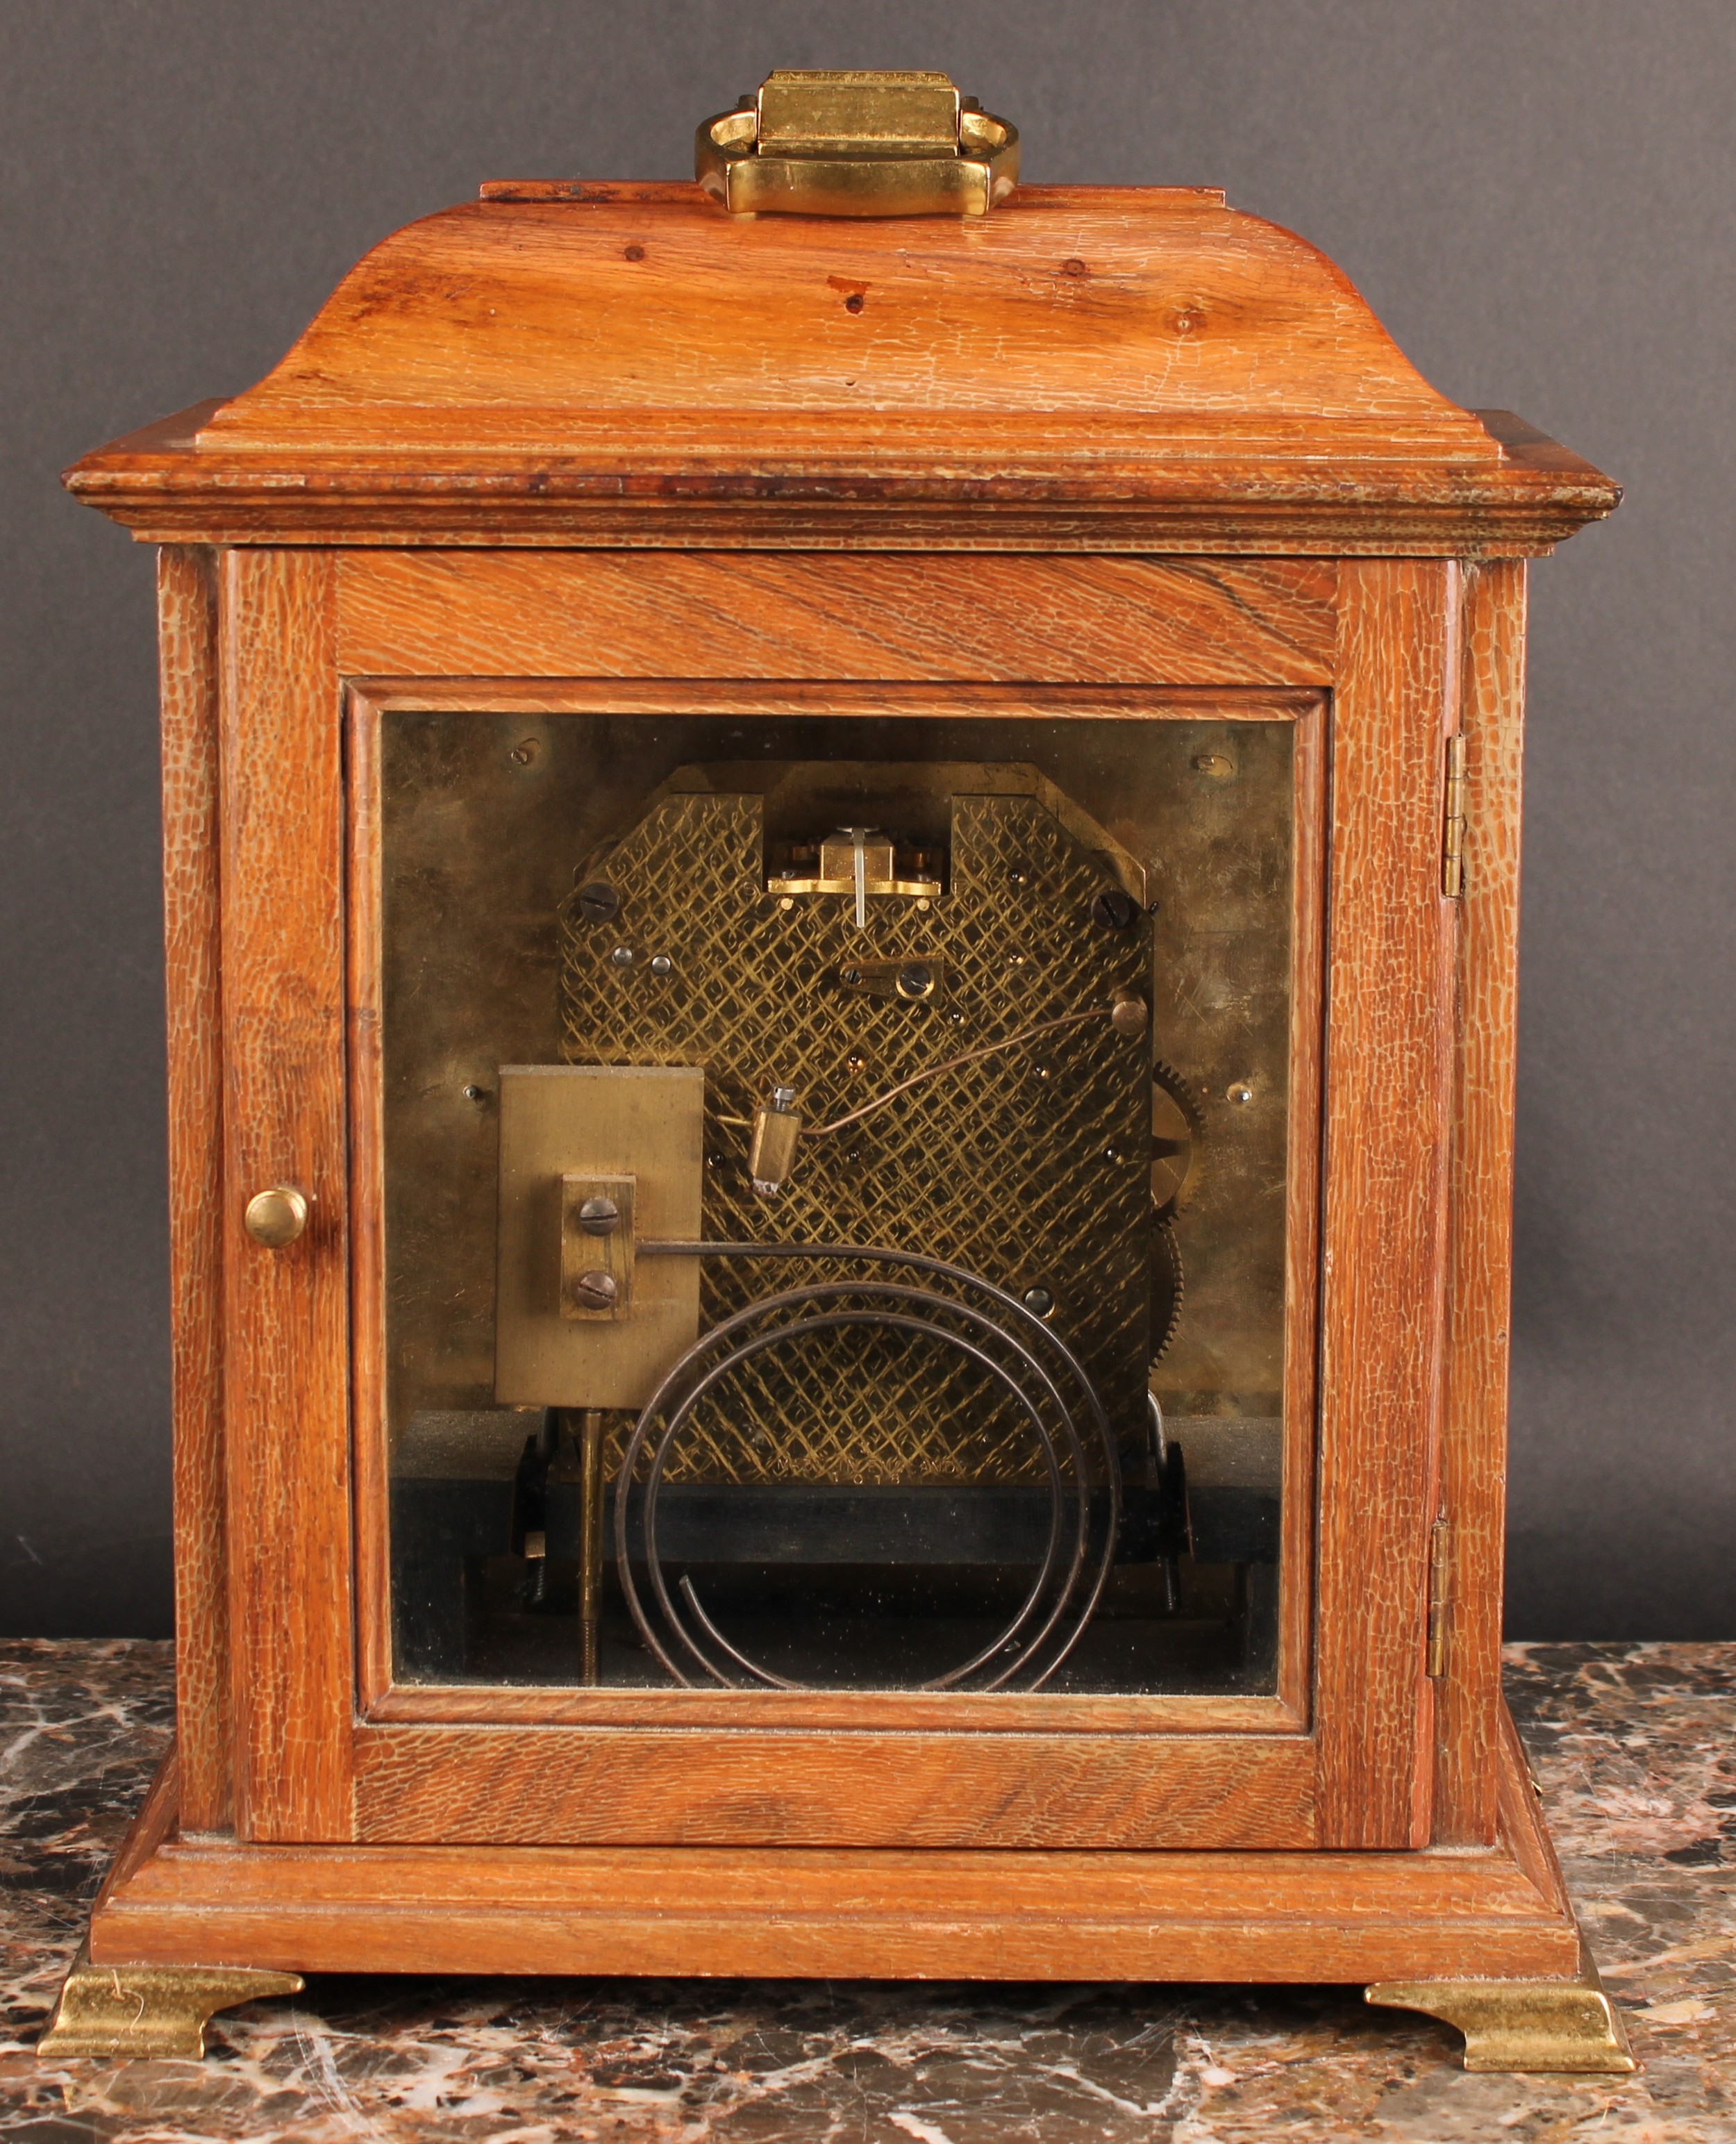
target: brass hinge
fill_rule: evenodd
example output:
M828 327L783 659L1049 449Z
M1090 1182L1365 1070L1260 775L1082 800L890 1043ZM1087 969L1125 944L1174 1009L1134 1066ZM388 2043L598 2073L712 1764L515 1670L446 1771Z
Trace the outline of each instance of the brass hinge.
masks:
M1442 892L1447 897L1460 897L1464 891L1464 841L1466 828L1465 804L1466 748L1465 736L1458 734L1446 739L1446 776L1442 851Z
M1426 1675L1432 1679L1439 1679L1445 1672L1447 1632L1451 1526L1448 1520L1442 1516L1435 1521L1431 1531L1426 1631Z

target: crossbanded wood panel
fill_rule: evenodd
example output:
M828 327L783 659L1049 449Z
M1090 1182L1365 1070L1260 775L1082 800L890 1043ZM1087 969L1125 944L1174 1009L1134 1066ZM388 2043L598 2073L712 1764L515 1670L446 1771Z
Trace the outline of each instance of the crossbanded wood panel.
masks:
M1511 1223L1526 567L1518 561L1476 567L1465 576L1457 716L1466 752L1465 891L1458 906L1450 1279L1441 1465L1441 1506L1451 1523L1446 1672L1437 1686L1438 1730L1433 1836L1440 1844L1483 1844L1496 1833L1496 1748L1503 1714L1500 1680L1511 1268Z
M340 553L336 564L338 658L348 675L549 677L707 676L721 678L1044 680L1163 684L1314 686L1330 681L1335 643L1336 564L1308 559L1171 563L1119 558L800 556L730 552L505 553L377 552Z
M191 1830L221 1829L231 1819L228 1617L222 1385L223 1100L221 984L220 980L218 609L215 559L205 550L170 547L159 554L158 586L164 876L176 1589L176 1725L182 1824Z
M915 1847L1309 1848L1318 1839L1312 1804L1313 1749L1303 1737L1039 1735L553 1728L373 1727L359 1730L355 1745L357 1839L366 1841Z
M350 1835L350 1725L353 1713L347 1226L340 697L331 642L330 560L317 555L264 551L228 553L221 583L223 765L221 886L224 1057L225 1417L236 1828L249 1838L346 1839ZM280 1183L296 1184L312 1200L305 1234L283 1250L267 1250L247 1236L241 1218L251 1194Z

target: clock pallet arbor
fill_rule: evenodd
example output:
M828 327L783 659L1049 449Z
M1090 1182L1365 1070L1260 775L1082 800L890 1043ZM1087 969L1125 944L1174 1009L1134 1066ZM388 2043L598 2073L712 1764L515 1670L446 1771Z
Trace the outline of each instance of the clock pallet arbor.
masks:
M365 258L265 381L96 451L68 474L72 490L160 548L172 1184L178 1741L97 1906L52 2045L193 2047L209 2011L326 1971L1346 1981L1463 2023L1486 2066L1627 2067L1593 1982L1499 1685L1525 563L1617 503L1607 479L1508 414L1461 411L1421 380L1331 262L1207 189L1024 188L985 217L729 216L695 186L523 183L413 224ZM424 1685L394 1679L387 1574L373 742L384 715L399 710L1079 718L1122 722L1131 754L1152 722L1252 716L1295 723L1302 908L1290 1093L1292 1171L1281 1630L1272 1690L1220 1696L738 1691ZM243 1227L250 1199L299 1188L307 1226L274 1248Z

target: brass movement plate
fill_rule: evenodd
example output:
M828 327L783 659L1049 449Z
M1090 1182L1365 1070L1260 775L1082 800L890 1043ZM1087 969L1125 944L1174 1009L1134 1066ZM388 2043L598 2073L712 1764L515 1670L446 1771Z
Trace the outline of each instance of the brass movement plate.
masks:
M1150 929L1112 864L1107 834L1089 849L1034 793L951 796L948 891L930 901L876 901L861 929L848 900L796 900L768 890L761 797L677 791L578 869L577 885L612 888L619 908L598 921L572 900L563 916L563 1048L579 1064L696 1064L706 1066L704 1233L725 1240L846 1241L907 1248L953 1261L1018 1293L1044 1290L1056 1328L1091 1374L1118 1435L1136 1452L1144 1437L1154 1225L1149 1189L1151 1045L1117 1033L1107 1016L1118 991L1150 992ZM960 1358L910 1347L903 1335L842 1330L761 1356L737 1372L668 1470L670 1480L930 1484L1040 1479L1041 1451L1014 1409ZM773 1084L796 1088L807 1125L821 1126L939 1062L1049 1020L1097 1007L1104 1017L944 1074L836 1135L804 1135L787 1187L774 1199L753 1194L744 1128ZM746 1262L710 1262L700 1284L707 1327L776 1286L840 1278L836 1268L797 1264L768 1279ZM945 1000L915 1001L845 992L837 980L854 962L930 964L946 975ZM1112 891L1130 920L1110 928L1095 907ZM919 772L892 766L876 771L891 792Z

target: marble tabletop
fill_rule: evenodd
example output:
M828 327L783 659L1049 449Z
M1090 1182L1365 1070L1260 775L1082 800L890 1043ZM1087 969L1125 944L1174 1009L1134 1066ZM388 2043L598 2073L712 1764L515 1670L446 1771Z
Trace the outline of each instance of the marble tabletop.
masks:
M35 2062L32 2051L95 1891L171 1730L171 1654L159 1643L0 1640L0 2134L24 2144L212 2144L212 2140L435 2140L449 2144L652 2143L1016 2144L1032 2139L1181 2144L1353 2138L1463 2144L1736 2144L1736 1645L1518 1645L1508 1653L1509 1684L1573 1893L1610 1993L1623 2008L1642 2070L1631 2079L1466 2076L1456 2032L1425 2017L1366 2009L1355 1988L317 1978L295 2000L259 2003L217 2017L206 2062Z

